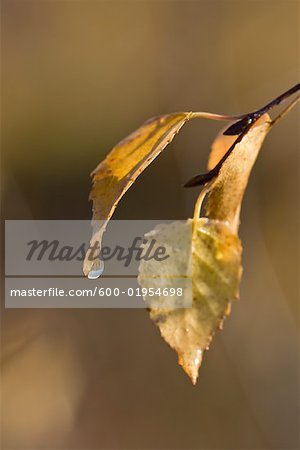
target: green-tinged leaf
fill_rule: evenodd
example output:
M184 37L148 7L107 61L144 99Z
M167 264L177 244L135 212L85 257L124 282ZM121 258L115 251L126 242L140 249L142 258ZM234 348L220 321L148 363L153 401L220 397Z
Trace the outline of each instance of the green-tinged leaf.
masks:
M238 297L238 289L241 273L241 245L239 239L225 223L207 219L199 219L196 224L191 220L183 223L179 222L158 226L144 237L155 237L156 245L165 247L169 258L163 261L141 261L138 280L142 288L154 288L154 292L160 288L175 289L182 288L182 296L166 297L161 295L145 296L145 300L150 306L150 316L159 328L162 336L171 347L177 352L180 363L195 385L204 350L207 349L216 330L221 327L225 316L229 314L231 302Z

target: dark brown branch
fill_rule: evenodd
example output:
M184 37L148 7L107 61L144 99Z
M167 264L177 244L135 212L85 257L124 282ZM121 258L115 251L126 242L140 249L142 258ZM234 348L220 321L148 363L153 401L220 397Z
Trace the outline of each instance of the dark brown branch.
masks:
M279 96L273 100L263 107L253 112L247 114L240 120L236 122L224 131L223 135L237 135L243 132L246 127L251 123L257 120L265 113L269 111L269 110L283 102L300 89L300 82L290 89Z
M232 152L237 144L239 143L248 132L253 125L263 114L267 112L274 107L278 105L295 93L300 89L300 83L299 83L293 87L276 98L263 107L253 112L248 114L240 120L229 127L223 134L226 135L238 135L237 138L224 155L221 159L213 169L206 173L197 175L192 178L186 183L185 182L184 187L192 187L199 186L203 185L207 183L217 176L223 164ZM289 110L289 106L287 109Z

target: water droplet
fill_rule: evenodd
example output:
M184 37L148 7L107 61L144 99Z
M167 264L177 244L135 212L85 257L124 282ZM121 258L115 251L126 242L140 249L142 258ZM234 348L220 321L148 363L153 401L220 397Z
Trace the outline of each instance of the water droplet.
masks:
M101 259L97 259L94 263L92 267L92 268L88 274L88 278L92 280L96 279L100 277L104 271L104 263Z

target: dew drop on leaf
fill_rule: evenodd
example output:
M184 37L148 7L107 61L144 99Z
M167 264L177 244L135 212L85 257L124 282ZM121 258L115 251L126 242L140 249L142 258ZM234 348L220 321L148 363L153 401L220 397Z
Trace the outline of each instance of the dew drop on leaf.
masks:
M104 263L101 259L97 259L94 263L91 269L88 274L88 278L92 280L96 279L100 277L104 271Z

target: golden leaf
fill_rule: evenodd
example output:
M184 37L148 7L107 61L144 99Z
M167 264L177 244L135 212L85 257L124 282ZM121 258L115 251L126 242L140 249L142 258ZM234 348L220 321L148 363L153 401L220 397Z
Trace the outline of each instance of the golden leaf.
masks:
M102 238L106 225L116 208L120 200L125 193L144 169L149 165L172 140L186 121L192 116L193 113L183 112L160 116L147 121L139 128L115 146L105 159L98 166L92 173L93 181L93 186L91 191L90 198L93 202L93 235L91 241L91 248L98 242L101 243ZM94 265L100 264L98 260L90 257L91 252L88 251L85 259L83 271L86 276L95 269ZM96 272L98 268L96 265Z

